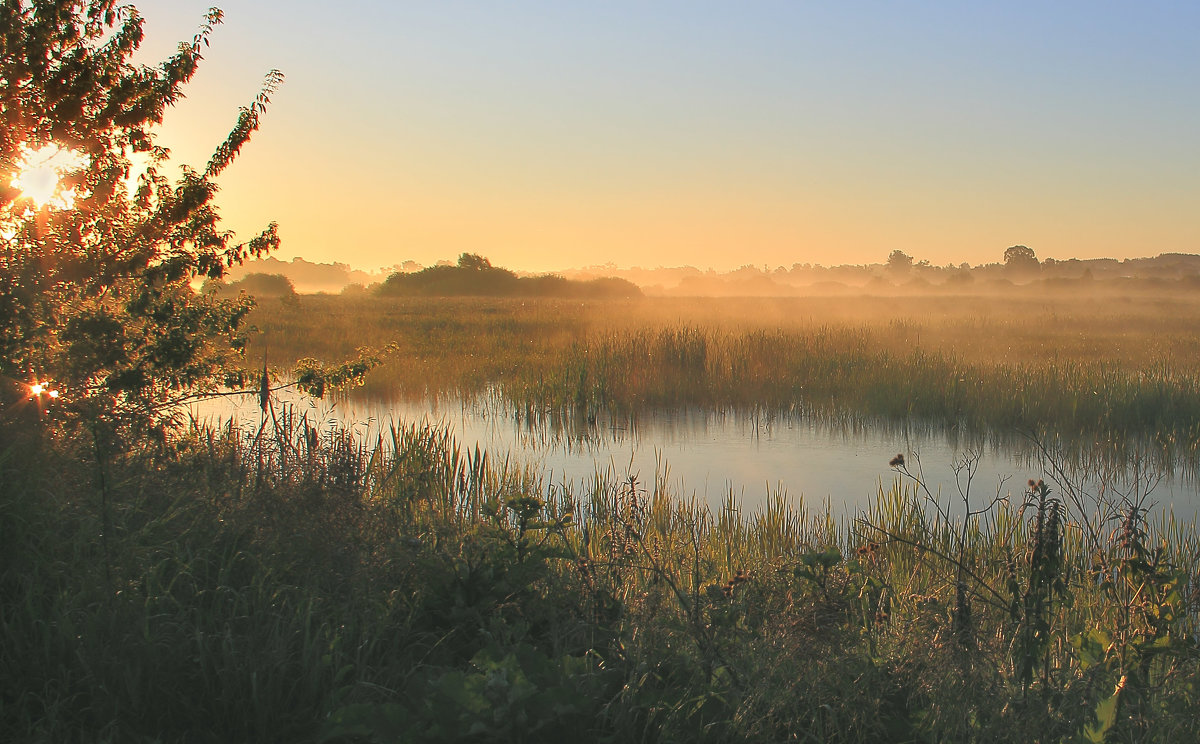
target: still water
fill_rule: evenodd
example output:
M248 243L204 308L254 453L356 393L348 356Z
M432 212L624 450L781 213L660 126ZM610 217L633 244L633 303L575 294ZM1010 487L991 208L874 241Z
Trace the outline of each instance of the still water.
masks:
M770 494L780 493L795 501L842 516L854 514L899 479L913 485L888 464L898 454L903 454L909 471L953 508L960 509L966 492L973 508L1006 494L1018 502L1030 477L1054 484L1064 480L1036 444L1020 437L966 437L953 430L847 420L821 420L797 414L765 415L731 411L678 410L643 412L634 417L598 413L560 416L520 409L498 399L463 400L457 396L395 401L344 399L336 402L295 399L286 404L298 407L317 427L348 426L365 442L372 443L393 424L429 424L447 428L464 452L479 447L495 462L507 462L539 473L543 484L570 484L578 492L601 472L623 480L634 475L642 485L662 478L674 493L720 507L732 493L745 513L755 511ZM1064 467L1070 480L1091 493L1113 498L1125 494L1190 520L1200 508L1200 489L1192 472L1124 461L1119 467L1077 450ZM257 400L226 400L218 409L207 408L208 416L258 422ZM975 463L970 471L960 466L966 457Z

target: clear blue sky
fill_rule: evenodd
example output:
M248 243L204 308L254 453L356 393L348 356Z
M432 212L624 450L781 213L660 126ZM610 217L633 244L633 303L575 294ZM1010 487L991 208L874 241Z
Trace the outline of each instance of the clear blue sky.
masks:
M257 2L230 2L187 101L170 114L160 139L184 162L202 162L272 67L288 75L257 137L224 179L221 203L232 227L247 233L269 220L279 220L285 243L279 255L375 267L413 258L425 264L471 250L509 267L541 270L593 264L713 266L880 262L896 247L935 264L996 261L1009 244L1027 244L1042 257L1122 257L1200 251L1200 3L1188 2L595 2ZM209 0L133 0L147 20L143 60L159 60L196 29Z

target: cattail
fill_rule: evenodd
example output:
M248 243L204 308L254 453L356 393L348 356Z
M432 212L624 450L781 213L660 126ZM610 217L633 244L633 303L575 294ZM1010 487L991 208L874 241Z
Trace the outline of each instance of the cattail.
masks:
M264 414L267 412L270 400L270 380L265 361L264 362L261 373L259 389L258 393L260 408Z

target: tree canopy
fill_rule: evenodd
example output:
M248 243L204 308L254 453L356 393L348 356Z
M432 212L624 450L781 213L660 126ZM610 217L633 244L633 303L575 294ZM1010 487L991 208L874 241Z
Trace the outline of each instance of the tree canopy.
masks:
M1003 257L1006 268L1013 273L1030 273L1038 270L1040 266L1039 262L1034 251L1026 246L1022 245L1015 245L1006 249Z
M892 273L898 276L903 276L908 274L912 269L914 261L912 257L897 248L891 252L886 265L888 270Z
M241 325L250 304L193 292L192 280L221 277L229 267L278 247L279 239L274 222L245 242L223 228L214 201L216 180L249 140L283 74L270 70L258 98L238 112L231 131L202 169L183 166L174 180L164 175L170 152L155 142L155 128L197 70L222 12L210 9L193 39L180 43L174 55L152 67L131 62L143 38L143 20L135 8L109 0L0 0L0 259L0 373L7 387L0 394L0 418L29 398L28 383L50 381L61 393L59 407L64 416L146 421L170 401L237 376L227 362L243 343ZM53 150L69 153L73 162L58 169L52 198L40 202L20 187L32 159Z

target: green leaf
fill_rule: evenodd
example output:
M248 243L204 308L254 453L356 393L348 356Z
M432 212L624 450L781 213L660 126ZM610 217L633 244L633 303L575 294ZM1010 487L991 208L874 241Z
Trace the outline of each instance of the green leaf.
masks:
M816 567L830 568L837 565L842 559L842 554L835 548L830 548L824 551L807 553L800 556L800 560L805 566Z
M1081 669L1086 669L1104 661L1106 657L1106 650L1112 642L1108 634L1098 629L1094 629L1089 632L1079 634L1071 638L1071 644L1076 649L1077 657Z
M1084 726L1084 737L1093 744L1103 744L1106 740L1109 732L1115 723L1121 693L1124 688L1125 679L1124 675L1117 685L1113 695L1097 704L1095 708L1095 721Z

